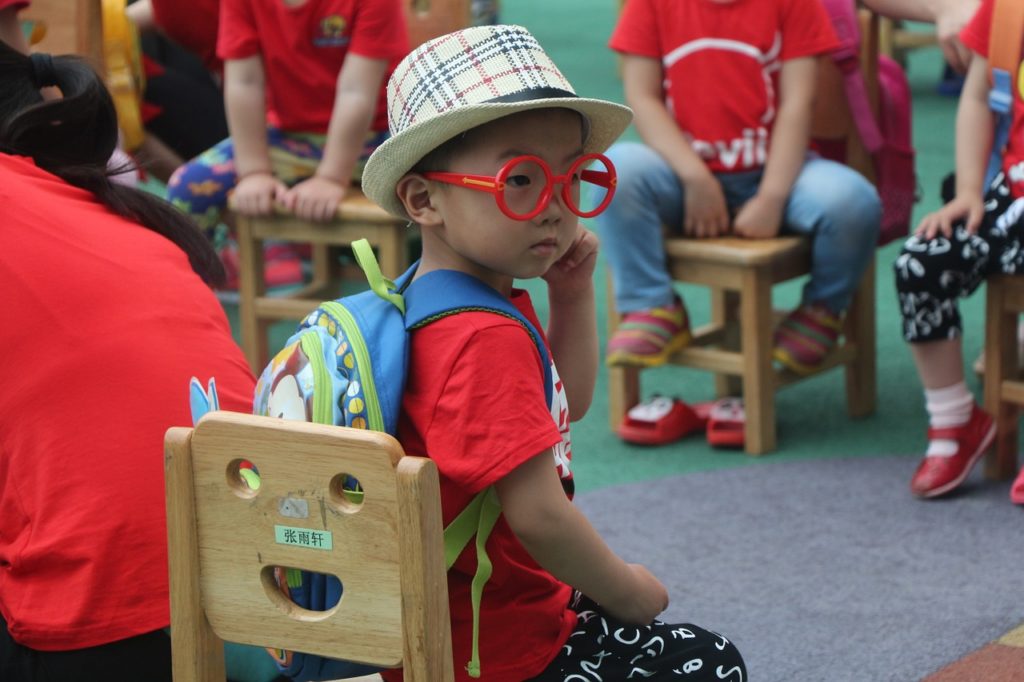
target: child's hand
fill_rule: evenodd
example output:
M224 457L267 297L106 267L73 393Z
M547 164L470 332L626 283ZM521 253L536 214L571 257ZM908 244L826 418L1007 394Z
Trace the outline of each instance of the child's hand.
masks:
M948 238L952 236L954 222L961 219L965 220L965 227L970 234L975 234L980 226L984 213L984 202L980 196L957 195L954 199L936 211L925 216L914 230L914 235L920 239L927 241L933 239L940 233Z
M733 223L733 231L738 235L750 239L763 239L777 236L781 226L785 201L767 197L756 194L742 206L736 216Z
M720 236L729 233L729 216L722 188L718 181L709 171L684 182L685 196L685 211L683 229L686 236L699 238Z
M268 215L272 212L274 201L280 201L287 190L286 186L269 172L257 172L245 175L237 184L232 193L235 210L244 215L255 216Z
M347 187L338 181L315 175L297 184L286 192L282 199L284 207L302 219L323 222L327 222L336 216L338 207L346 193Z
M632 589L623 595L621 603L611 604L605 603L601 605L613 616L627 622L640 625L647 625L668 607L669 601L667 590L661 582L642 565L638 564L628 564L634 579Z
M595 234L579 224L576 236L566 252L555 262L543 276L549 287L551 294L554 298L566 300L576 300L579 295L590 293L593 285L592 277L596 264L599 242Z

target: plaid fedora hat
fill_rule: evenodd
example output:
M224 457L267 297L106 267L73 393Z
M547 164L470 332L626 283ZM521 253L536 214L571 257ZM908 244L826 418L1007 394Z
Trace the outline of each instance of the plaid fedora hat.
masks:
M604 152L629 125L633 114L628 107L603 100L580 98L534 37L522 26L490 25L461 30L428 41L408 54L394 71L387 85L388 115L391 137L373 152L366 164L362 177L364 194L394 215L409 219L395 191L398 181L427 154L458 134L513 113L539 108L566 108L579 112L588 123L584 153Z

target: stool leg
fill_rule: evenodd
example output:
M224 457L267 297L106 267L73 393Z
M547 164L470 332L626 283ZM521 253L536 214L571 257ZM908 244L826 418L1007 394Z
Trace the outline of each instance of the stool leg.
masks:
M743 358L743 395L746 418L745 433L745 449L748 454L761 454L776 449L776 428L774 399L775 387L775 374L772 365L772 345L773 319L771 301L771 282L768 273L759 268L746 267L743 272L740 306L741 343Z
M856 354L852 362L845 366L847 403L848 413L851 417L863 417L875 412L877 395L876 382L876 358L875 263L873 258L866 270L847 313L844 333L847 343L854 343Z
M722 347L727 350L739 351L741 342L738 311L740 299L738 292L716 287L710 289L711 311L711 321L714 326L724 327L724 335ZM714 376L716 397L739 396L742 392L742 382L739 376L717 372Z
M1002 399L1003 381L1015 378L1019 362L1017 347L1017 311L1007 311L1005 303L1005 289L1008 285L1001 276L990 280L987 286L986 305L984 399L986 410L995 417L997 430L994 448L986 455L985 474L988 478L1000 480L1014 477L1017 467L1018 429L1018 406Z
M616 432L626 412L640 401L640 369L631 367L608 367L608 396L609 426L612 431ZM606 296L608 337L611 338L617 328L620 317L615 306L614 291L610 273L606 277Z
M268 360L268 341L267 336L269 325L260 318L257 310L258 300L266 294L266 286L264 276L264 257L263 240L253 237L252 218L237 215L237 235L239 250L239 316L241 332L241 347L253 371L259 373Z

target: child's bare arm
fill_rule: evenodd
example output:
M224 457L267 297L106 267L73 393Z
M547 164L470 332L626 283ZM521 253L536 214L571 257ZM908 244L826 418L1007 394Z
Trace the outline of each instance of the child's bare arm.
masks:
M247 58L225 61L225 103L228 122L234 148L235 168L238 180L234 193L235 206L238 211L251 215L265 215L271 212L275 198L280 198L286 188L273 176L268 149L265 119L265 94L264 71L261 56L256 55Z
M626 100L634 112L634 122L643 140L665 158L685 187L685 212L683 229L688 236L711 237L726 233L729 229L729 217L721 186L701 158L695 152L664 103L663 80L664 76L660 62L654 59L624 54L622 64Z
M530 459L499 481L495 486L506 522L535 561L558 579L581 591L615 616L631 623L647 624L668 606L668 595L663 585L641 565L626 563L611 550L579 510L565 496L553 464L552 454L550 449Z
M925 216L914 231L916 235L925 239L931 239L940 233L948 237L952 234L952 223L965 217L967 230L974 232L978 229L983 215L984 177L993 138L993 117L988 105L988 60L979 55L973 54L959 101L956 124L956 194L954 199L937 211Z
M936 33L946 59L954 69L963 74L971 57L970 51L961 43L958 36L960 31L966 24L978 7L979 0L864 0L864 4L875 11L893 18L934 22Z
M773 128L770 146L762 179L755 196L742 206L734 221L733 228L736 233L749 238L764 238L776 236L780 228L785 204L806 157L813 106L813 95L816 84L817 57L804 57L784 61L781 69L779 87L779 108Z
M380 88L387 69L387 61L349 53L338 77L336 94L322 157L315 175L297 185L285 195L284 205L302 218L323 221L332 219L352 180L353 172L375 112Z
M550 316L547 332L553 358L566 392L571 421L579 420L586 414L592 401L596 380L599 354L593 274L596 263L598 248L597 236L580 225L576 237L565 253L544 276L549 288L549 302Z

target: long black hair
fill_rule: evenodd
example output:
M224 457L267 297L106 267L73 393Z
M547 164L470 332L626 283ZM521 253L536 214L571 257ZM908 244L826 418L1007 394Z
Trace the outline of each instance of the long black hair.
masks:
M73 56L36 55L30 58L0 40L0 152L31 157L38 167L92 193L114 212L164 236L179 246L187 255L194 271L211 286L224 283L224 268L207 238L190 218L161 199L140 190L112 182L106 165L117 144L118 134L116 114L112 99L100 77L83 59ZM40 92L41 85L56 85L63 95L61 99L44 99ZM45 71L44 80L53 82L40 82L40 70Z

